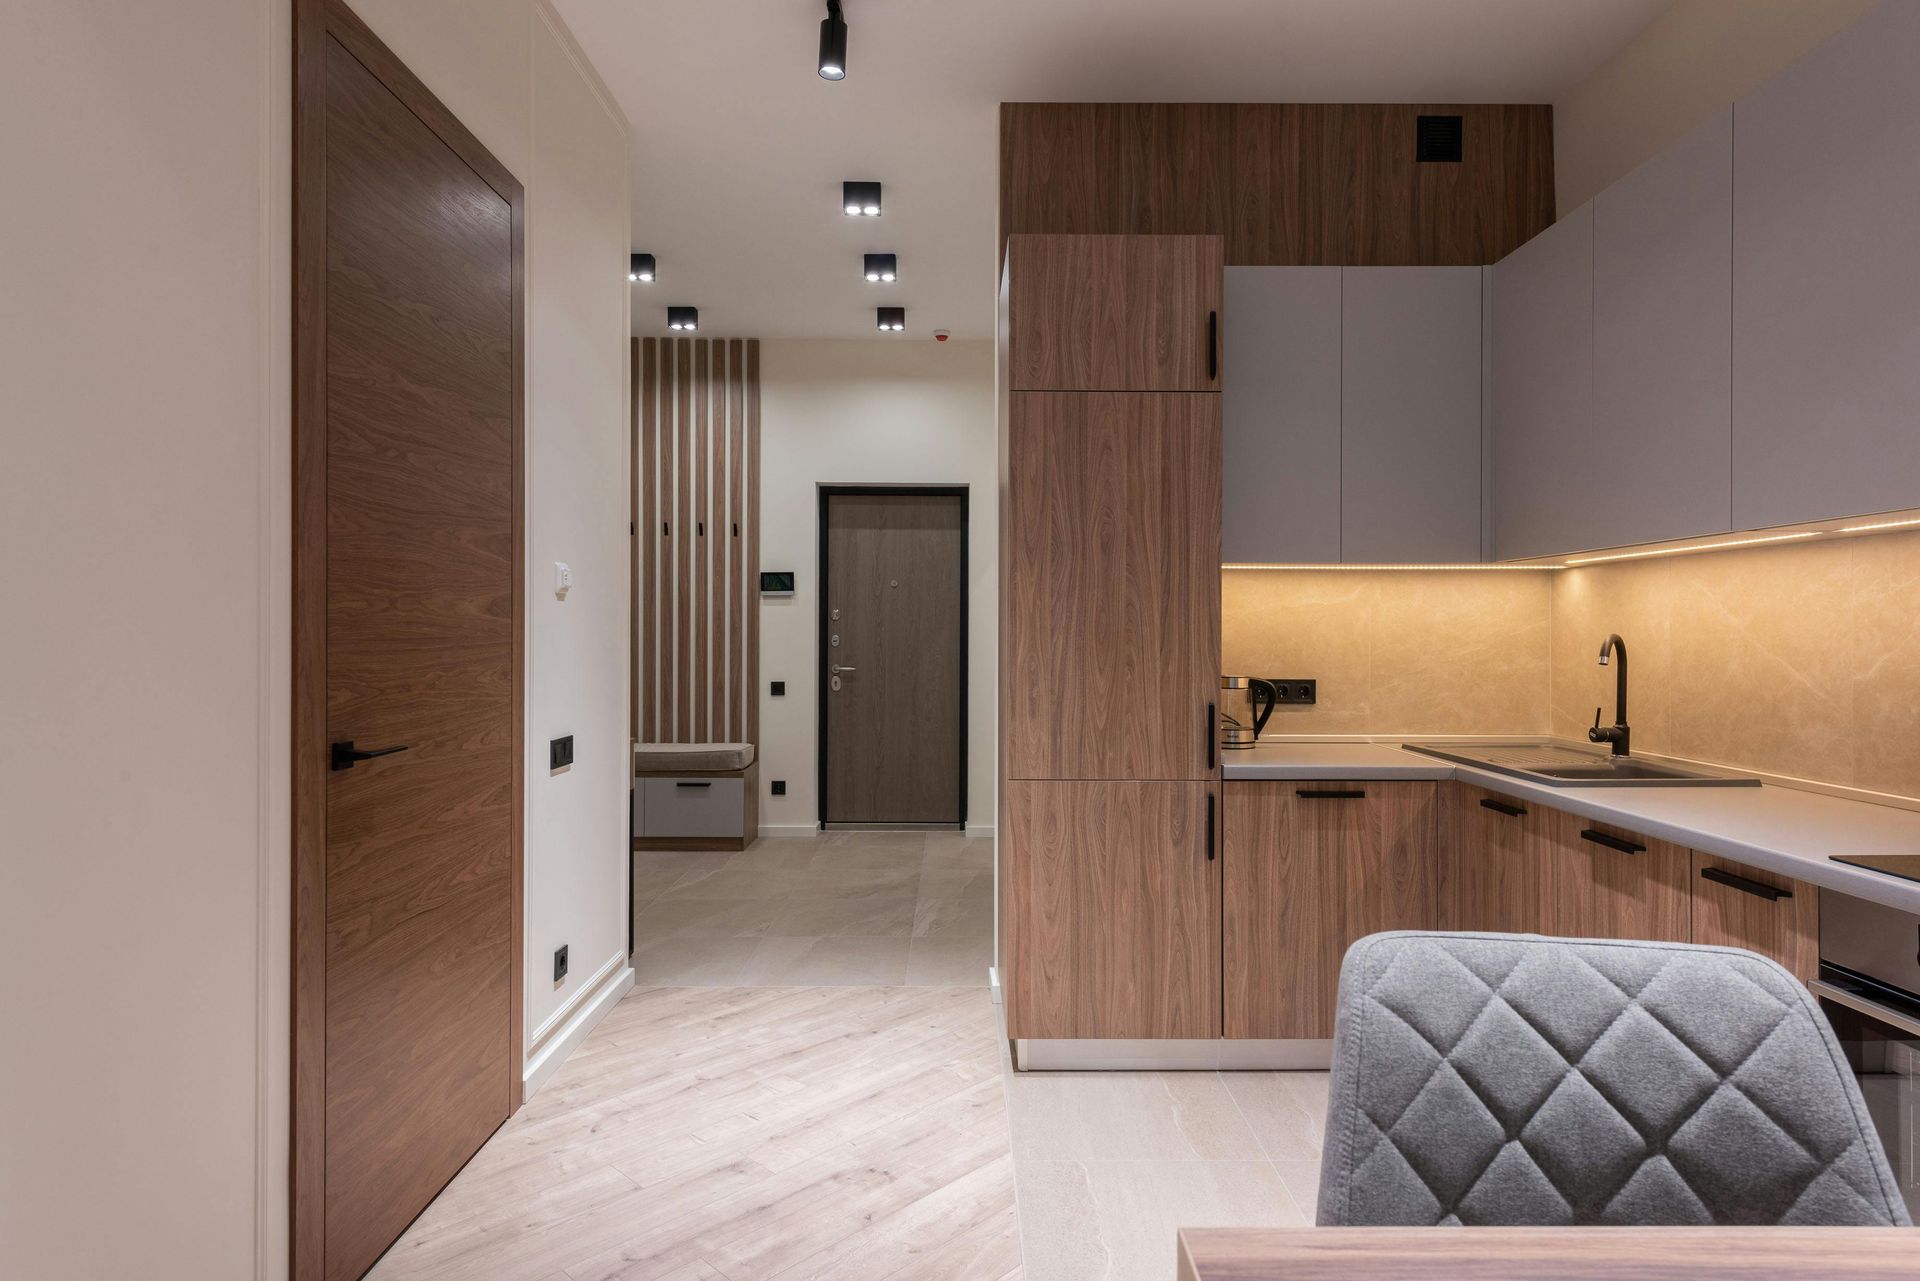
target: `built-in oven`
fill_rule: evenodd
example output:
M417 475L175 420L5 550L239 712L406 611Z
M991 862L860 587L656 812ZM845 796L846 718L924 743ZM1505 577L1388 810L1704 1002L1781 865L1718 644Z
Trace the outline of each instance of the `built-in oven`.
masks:
M1850 1064L1911 1215L1920 1223L1920 1078L1920 916L1828 890L1821 894L1820 971L1812 986Z

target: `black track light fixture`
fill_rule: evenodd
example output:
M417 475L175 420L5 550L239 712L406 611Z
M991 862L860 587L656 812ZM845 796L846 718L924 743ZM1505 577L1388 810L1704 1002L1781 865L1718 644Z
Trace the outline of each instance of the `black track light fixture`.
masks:
M897 280L897 255L892 253L865 253L864 258L864 279L870 283L891 283Z
M656 268L654 255L643 253L631 253L630 260L629 281L633 283L651 283L655 280Z
M669 329L680 331L695 331L698 327L698 309L692 306L674 305L667 308Z
M847 25L843 17L840 0L826 0L827 17L820 24L818 73L822 78L837 81L844 79L846 73Z
M881 183L877 181L850 181L843 181L843 209L846 216L879 217L882 211L881 197L882 193Z
M899 332L905 330L905 307L877 307L877 329L882 332Z

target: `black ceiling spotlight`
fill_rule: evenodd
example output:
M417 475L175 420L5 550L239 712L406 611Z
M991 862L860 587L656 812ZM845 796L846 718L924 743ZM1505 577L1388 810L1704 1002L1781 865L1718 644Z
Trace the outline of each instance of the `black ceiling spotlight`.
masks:
M877 181L844 181L843 186L843 211L849 216L878 217L881 213L881 183Z
M847 25L843 18L840 0L826 0L827 18L823 19L820 30L818 72L821 77L833 81L844 79L846 73Z
M696 307L676 305L667 307L668 317L668 327L673 330L694 331L698 326L698 313Z
M652 283L655 278L655 255L642 253L632 253L630 259L629 282Z
M877 307L877 329L883 332L898 332L905 330L905 307Z
M897 255L892 253L865 253L864 258L864 278L871 283L891 283L897 279Z

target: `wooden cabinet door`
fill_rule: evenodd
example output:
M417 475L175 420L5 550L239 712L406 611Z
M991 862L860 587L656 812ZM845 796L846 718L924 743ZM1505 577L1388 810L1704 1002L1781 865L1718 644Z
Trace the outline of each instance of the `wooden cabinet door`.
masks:
M1605 497L1594 488L1604 453L1593 432L1593 222L1591 205L1582 205L1492 268L1492 399L1494 491L1494 558L1502 560L1574 552L1596 546L1591 512Z
M1207 708L1218 699L1220 636L1220 398L1206 394L1016 393L1010 397L1003 538L1002 727L1005 777L1032 779L1210 779L1214 773Z
M1008 239L1004 297L1009 388L1015 391L1219 391L1221 384L1220 334L1224 260L1223 240L1217 236L1165 235L1015 235Z
M1622 545L1724 532L1730 525L1732 302L1732 114L1730 110L1718 115L1596 196L1593 207L1594 423L1608 468L1604 500L1583 504L1591 546Z
M1285 782L1234 782L1224 786L1222 927L1224 1034L1228 1038L1331 1038L1339 973L1346 950L1357 939L1382 930L1435 928L1438 786L1430 782Z
M1819 888L1795 879L1694 851L1692 855L1692 942L1745 948L1776 959L1804 982L1818 976Z
M1890 2L1877 7L1734 107L1732 528L1743 529L1900 509L1920 504L1920 431L1915 431L1915 407L1920 404L1920 238L1914 234L1914 211L1920 207L1920 150L1912 137L1920 96L1914 61L1920 49L1920 4Z
M1210 1038L1220 1035L1219 862L1209 842L1218 836L1214 787L1204 783L1010 781L1004 785L1001 889L1003 989L1010 1038Z
M1538 848L1544 873L1537 931L1564 937L1686 941L1690 938L1689 850L1555 810L1544 810Z
M1546 815L1525 801L1464 784L1452 785L1445 829L1440 902L1440 927L1448 930L1522 933L1543 931L1538 911L1545 895L1539 836Z

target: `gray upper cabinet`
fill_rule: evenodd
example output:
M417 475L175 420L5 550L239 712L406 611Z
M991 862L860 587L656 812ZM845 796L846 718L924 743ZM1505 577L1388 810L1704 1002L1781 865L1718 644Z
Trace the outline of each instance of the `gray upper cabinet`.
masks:
M1602 192L1593 204L1593 362L1595 457L1607 470L1588 479L1594 501L1581 504L1579 542L1554 550L1571 551L1724 532L1732 527L1730 476L1732 310L1733 120L1729 109Z
M1342 273L1342 497L1340 559L1349 562L1478 562L1481 558L1481 269L1476 267L1348 267Z
M1747 528L1920 506L1920 183L1920 74L1920 3L1884 3L1735 107L1732 524Z
M1332 562L1340 560L1341 269L1337 267L1230 267L1226 269L1223 338L1223 558L1229 562Z
M1501 560L1560 554L1594 545L1594 505L1609 501L1614 484L1601 467L1605 455L1595 442L1593 384L1593 212L1590 203L1573 211L1497 264L1492 270L1492 401L1494 556Z

